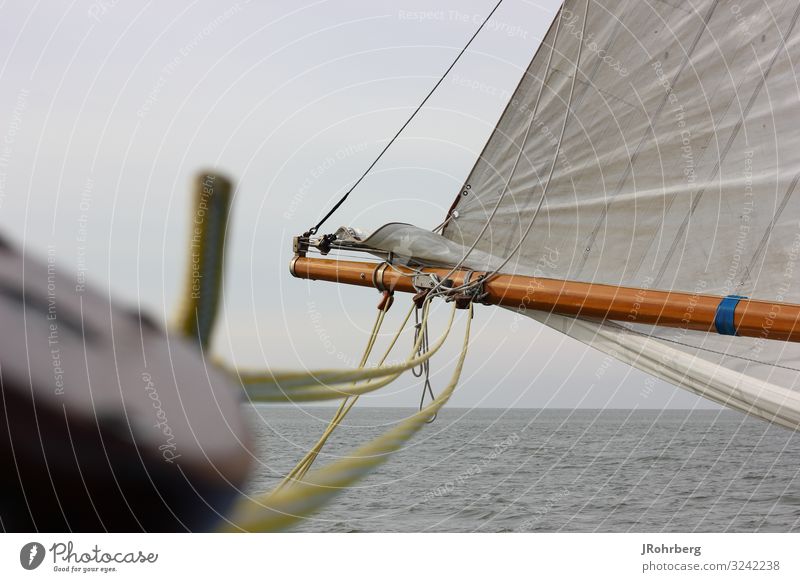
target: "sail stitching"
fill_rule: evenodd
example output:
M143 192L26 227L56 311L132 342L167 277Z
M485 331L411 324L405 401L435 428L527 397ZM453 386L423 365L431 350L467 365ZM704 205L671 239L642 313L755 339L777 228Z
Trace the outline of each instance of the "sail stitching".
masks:
M576 101L574 107L577 111L588 93L589 88L594 80L596 75L600 69L600 67L603 62L601 58L595 58L595 62L592 70L590 71L586 81L577 81L582 85L584 85L584 89L580 94L576 96ZM616 40L622 27L622 23L621 19L615 17L614 26L602 50L607 54ZM622 7L620 12L624 13L629 6L629 2ZM600 6L604 10L608 11L608 7ZM623 99L611 96L625 103ZM583 40L578 41L583 43ZM597 90L599 88L593 87Z

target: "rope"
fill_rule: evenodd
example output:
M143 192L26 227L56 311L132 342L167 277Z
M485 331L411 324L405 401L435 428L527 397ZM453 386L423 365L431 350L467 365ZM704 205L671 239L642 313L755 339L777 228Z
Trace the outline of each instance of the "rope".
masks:
M326 430L312 449L273 492L254 500L241 501L236 514L244 516L228 523L228 529L235 531L243 529L236 523L242 523L246 529L275 529L274 519L258 511L264 508L261 501L276 498L279 504L284 500L290 504L303 504L307 514L321 507L332 494L306 496L307 487L325 488L327 482L343 488L359 479L401 446L446 402L458 381L466 354L470 323L468 319L463 350L450 384L440 399L391 430L355 451L358 458L344 459L314 473L309 480L305 478L313 463L329 437L357 401L360 394L375 390L390 383L404 371L426 362L442 345L451 330L455 314L455 304L444 333L430 350L421 349L423 340L427 345L427 334L418 334L408 361L398 366L382 366L415 310L413 304L375 370L364 370L391 302L386 301L380 308L358 369L284 374L245 374L242 380L259 383L249 391L279 391L277 400L287 400L280 384L288 380L300 395L299 400L337 398L346 396ZM225 228L230 206L230 183L216 176L206 175L200 177L192 231L191 260L187 299L180 320L180 330L186 336L196 338L202 350L209 344L219 301L223 269ZM441 294L433 292L427 295L422 307L422 322L427 325L431 299ZM348 391L338 390L324 382L352 382ZM278 511L280 521L286 522L285 512ZM296 487L284 488L291 481L298 483ZM355 385L356 380L367 380L362 386ZM301 514L290 518L289 522L301 518ZM217 178L221 182L214 188Z
M278 487L283 487L292 481L302 479L318 456L330 436L357 402L359 397L355 395L352 399L348 397L343 400L328 426L316 443L292 470L287 475ZM359 367L364 367L374 346L379 329L389 305L387 302L385 309L380 311L372 332L367 346L362 357ZM383 363L393 348L406 325L414 308L413 304L390 344L378 364L379 365Z
M391 454L397 451L426 424L427 419L438 412L450 398L459 380L468 349L472 310L470 303L461 352L450 380L438 398L428 406L404 420L394 428L357 449L352 455L313 472L302 481L294 485L241 501L234 509L232 517L222 529L227 532L250 531L275 531L285 529L319 509L344 488L351 486L387 460Z
M482 23L474 33L433 87L428 93L412 114L400 128L375 159L358 179L353 186L349 188L341 198L316 225L308 230L306 234L311 235L316 234L318 230L336 211L347 199L352 192L361 182L378 162L403 131L410 123L450 72L501 4L503 0L499 0L492 10Z
M269 376L265 375L246 375L240 376L247 396L254 402L293 402L326 400L359 395L371 392L389 384L405 371L415 367L428 360L440 349L451 330L457 305L453 304L449 320L444 332L426 354L416 355L422 340L422 335L418 338L408 359L400 364L369 369L337 370L323 370L312 372ZM330 385L357 380L369 380L381 378L377 383L368 382L348 387L339 387ZM430 294L424 305L423 321L428 321Z
M231 183L224 177L212 174L200 174L197 178L195 208L191 226L190 262L187 279L184 303L179 319L178 327L184 336L197 340L204 350L209 344L219 304L222 283L225 239L225 232L230 209L232 188Z

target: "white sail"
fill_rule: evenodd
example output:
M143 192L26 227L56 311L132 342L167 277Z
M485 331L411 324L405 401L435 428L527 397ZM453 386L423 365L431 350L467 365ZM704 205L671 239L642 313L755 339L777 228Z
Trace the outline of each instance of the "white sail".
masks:
M735 294L769 301L800 303L800 199L795 194L800 173L800 85L794 68L800 60L799 3L787 2L695 0L688 2L590 1L584 29L587 1L567 1L532 61L458 197L443 234L452 241L487 254L502 260L512 255L503 272L665 290L724 295ZM527 313L538 320L637 367L715 401L793 428L800 428L800 345L786 342L621 323L583 321L545 313Z

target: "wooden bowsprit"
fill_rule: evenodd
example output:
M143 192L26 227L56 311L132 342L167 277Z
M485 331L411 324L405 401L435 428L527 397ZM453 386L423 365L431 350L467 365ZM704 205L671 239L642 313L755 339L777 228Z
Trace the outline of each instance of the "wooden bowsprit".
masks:
M662 326L741 336L796 342L800 341L800 305L743 298L736 296L721 296L579 282L518 275L496 274L482 282L481 302L500 305L521 311L532 310L585 318ZM418 293L420 275L432 275L439 279L449 278L454 288L479 279L485 273L460 270L453 272L445 268L411 268L385 263L346 261L295 256L290 263L290 272L294 277L376 288L383 291Z

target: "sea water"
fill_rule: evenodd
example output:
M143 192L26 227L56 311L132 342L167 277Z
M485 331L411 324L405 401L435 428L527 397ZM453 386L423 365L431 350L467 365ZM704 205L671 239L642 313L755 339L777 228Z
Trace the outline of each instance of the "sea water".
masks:
M319 532L596 532L669 532L678 531L723 532L800 531L800 435L730 411L626 410L444 409L434 423L425 427L410 443L358 485L339 494L328 507L294 527L294 531ZM274 487L309 448L323 430L335 410L321 407L305 408L256 406L248 411L258 457L248 492L255 493ZM326 464L348 454L361 444L387 430L414 411L408 408L355 408L329 442L317 463Z

